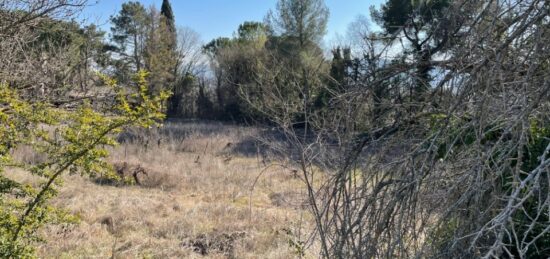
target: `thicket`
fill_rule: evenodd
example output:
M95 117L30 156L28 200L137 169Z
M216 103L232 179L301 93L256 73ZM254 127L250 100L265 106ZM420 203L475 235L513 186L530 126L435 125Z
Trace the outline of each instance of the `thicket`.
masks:
M265 92L261 99L247 94L247 101L278 125L288 142L276 150L288 150L309 189L308 194L316 224L316 236L322 247L322 256L327 258L416 257L459 258L546 258L550 253L548 249L550 199L549 190L550 143L548 133L550 126L549 70L550 54L546 41L549 35L550 7L547 1L405 1L393 0L371 10L371 16L383 31L353 31L359 37L359 49L335 49L328 73L319 66L317 71L329 79L315 82L285 63L258 76L257 82ZM282 79L279 75L294 75L288 83L279 84ZM291 98L287 86L300 93ZM315 181L328 175L328 179L319 186ZM276 15L286 19L287 12L280 11Z

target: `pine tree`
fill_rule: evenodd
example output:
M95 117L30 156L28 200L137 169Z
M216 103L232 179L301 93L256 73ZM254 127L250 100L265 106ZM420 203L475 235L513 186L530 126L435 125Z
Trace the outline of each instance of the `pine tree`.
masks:
M112 33L112 40L115 45L115 51L120 58L115 65L119 78L126 82L132 73L133 74L144 68L143 67L144 59L143 55L144 51L146 36L146 27L149 22L149 17L145 8L140 2L128 2L123 4L120 12L115 16L111 17L111 21L113 25L111 29Z
M268 14L267 23L272 31L276 34L283 36L295 38L298 42L301 49L312 43L319 43L326 32L326 28L328 20L329 12L323 0L279 0L277 4L275 13L271 12Z
M432 80L431 72L434 68L430 63L436 55L440 54L447 47L449 42L461 28L461 22L451 22L453 15L449 10L452 8L452 0L435 0L429 1L421 0L417 1L403 0L389 0L378 9L372 9L372 16L377 23L384 29L384 34L388 37L395 37L402 36L410 45L404 51L404 55L412 55L416 64L414 81L410 88L410 99L414 102L424 102Z
M284 79L286 87L284 91L289 99L296 99L295 101L301 103L299 111L295 116L297 121L304 121L304 117L311 112L311 106L316 102L316 97L319 93L322 82L320 82L324 61L323 53L319 45L326 32L329 11L323 0L279 0L276 6L275 12L271 11L266 18L266 22L271 33L271 45L281 60L284 60L285 64L289 71L296 71L288 77ZM294 85L294 87L287 87Z

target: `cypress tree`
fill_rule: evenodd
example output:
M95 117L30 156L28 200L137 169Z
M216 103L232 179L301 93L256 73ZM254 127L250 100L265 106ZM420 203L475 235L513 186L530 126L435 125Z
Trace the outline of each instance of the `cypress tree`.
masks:
M170 37L169 44L169 48L176 50L176 34L175 17L169 0L163 0L163 2L161 8L161 18L165 24L168 31L170 35L165 35L169 37Z
M164 53L168 53L172 60L171 71L172 76L168 77L166 81L169 87L173 92L173 94L169 100L167 112L169 116L174 116L179 114L182 96L181 95L183 85L185 81L185 77L178 79L178 66L179 62L177 59L177 33L175 23L175 17L169 0L163 0L160 13L161 25L162 48L164 49Z

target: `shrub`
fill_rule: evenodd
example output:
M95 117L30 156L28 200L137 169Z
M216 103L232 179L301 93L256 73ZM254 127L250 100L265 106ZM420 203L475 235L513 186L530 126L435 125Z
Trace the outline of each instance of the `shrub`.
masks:
M85 175L109 172L110 168L104 159L108 156L106 146L117 145L113 135L128 126L150 127L163 117L162 107L169 94L163 92L156 96L150 96L147 91L146 72L139 72L135 78L139 90L134 93L126 93L123 87L118 86L114 80L104 77L104 82L116 92L116 106L108 113L101 113L92 109L86 102L75 110L53 107L43 102L26 100L20 97L17 89L0 83L0 167L0 257L7 258L32 257L34 253L33 244L41 240L36 231L45 224L66 221L69 217L59 209L48 205L48 201L57 195L57 189L62 183L61 176L66 172L79 173ZM47 158L35 164L14 161L10 151L24 145L30 147L33 151L43 154ZM20 168L33 175L43 180L35 187L10 179L5 170L10 168Z

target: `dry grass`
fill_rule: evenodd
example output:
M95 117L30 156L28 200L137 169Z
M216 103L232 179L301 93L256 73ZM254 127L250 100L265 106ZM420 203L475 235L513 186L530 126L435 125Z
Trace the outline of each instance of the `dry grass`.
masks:
M253 155L253 150L260 150L250 142L259 131L255 129L215 124L168 123L163 128L147 132L137 132L124 136L125 143L113 150L110 159L113 163L125 162L143 167L147 172L147 185L102 185L91 179L78 176L67 176L65 184L54 203L80 216L81 222L75 225L51 226L44 230L46 242L39 246L39 256L47 258L195 258L291 258L297 256L297 250L292 244L308 239L310 217L303 205L303 185L287 168L266 164L265 157ZM314 249L309 249L314 258Z

